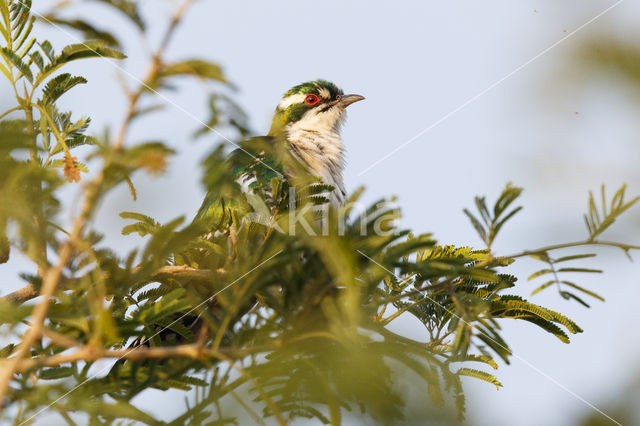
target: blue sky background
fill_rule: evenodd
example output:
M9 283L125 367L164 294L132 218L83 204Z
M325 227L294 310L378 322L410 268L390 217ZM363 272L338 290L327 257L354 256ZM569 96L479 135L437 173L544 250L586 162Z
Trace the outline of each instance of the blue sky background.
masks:
M285 90L302 81L318 78L333 80L347 92L362 94L368 99L352 106L343 135L348 150L347 189L365 185L367 201L396 194L404 215L402 224L418 232L433 232L441 243L482 246L461 210L472 206L473 196L486 194L492 201L509 180L526 189L521 201L526 208L507 225L494 248L501 255L554 243L583 239L587 194L605 182L611 192L626 181L631 194L639 194L638 97L614 81L620 77L592 72L575 60L575 53L585 41L604 34L637 35L638 3L627 0L483 94L485 90L614 4L610 1L409 1L245 1L221 2L202 0L188 14L169 50L169 58L180 59L201 55L220 63L239 90L234 96L248 113L257 134L268 131L272 111ZM551 290L530 300L567 314L586 330L566 345L529 325L504 322L504 337L519 358L496 372L505 387L498 392L487 384L467 379L469 418L474 425L567 425L591 408L582 399L602 409L638 367L640 342L634 329L638 293L638 262L630 263L622 253L609 248L587 266L604 266L605 275L574 278L607 299L606 303L594 302L590 310L564 300ZM141 174L134 179L140 198L132 203L127 188L118 188L104 202L96 224L107 236L106 243L124 251L140 241L118 233L125 223L116 214L123 210L141 211L163 221L182 215L193 216L204 195L199 183L199 163L220 138L210 134L193 143L188 136L201 125L178 108L170 107L133 127L128 143L164 139L178 151L166 176L155 180ZM92 128L96 134L120 122L124 113L124 100L115 77L118 69L93 60L73 65L72 72L87 76L90 84L73 90L62 101L69 109L94 117ZM100 25L116 28L130 58L121 64L133 75L142 76L146 62L136 31L118 15L90 2L72 11L81 15L100 10ZM176 104L204 120L207 116L203 85L191 83L165 95ZM143 408L168 416L182 408L183 398L175 393L149 392L137 401ZM163 30L162 23L178 2L149 0L142 2L153 41ZM607 235L637 245L640 238L640 211L636 208ZM3 294L18 288L17 273L29 267L16 253L14 262L2 266ZM518 293L527 296L534 287L525 277L542 266L525 259L511 269L521 278ZM58 48L78 40L54 28L42 26L36 28ZM426 339L409 316L392 327L416 339ZM439 121L438 125L363 174L374 163ZM44 11L55 2L36 1L35 11ZM0 81L3 105L10 94Z

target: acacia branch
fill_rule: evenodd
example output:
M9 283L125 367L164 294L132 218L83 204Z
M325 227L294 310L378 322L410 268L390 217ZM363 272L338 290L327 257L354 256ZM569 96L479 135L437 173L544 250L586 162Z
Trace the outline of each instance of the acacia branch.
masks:
M511 255L500 257L511 258L515 258L544 253L549 251L567 248L592 245L597 246L604 246L615 247L621 249L627 253L631 250L640 250L640 245L636 245L607 241L592 240L588 239L588 240L552 245L532 250L528 250Z
M214 271L207 269L197 269L186 265L174 266L162 266L155 272L151 274L149 282L171 278L179 281L183 280L196 281L209 281L214 273ZM20 304L39 296L40 294L35 284L31 283L22 288L4 296L0 297L0 302L9 301L18 304ZM77 279L62 277L61 282L63 285L77 282ZM223 269L215 270L216 274L222 275L226 273ZM134 268L130 274L135 274L140 268Z
M119 360L140 361L151 359L186 358L201 360L205 360L213 358L222 361L227 361L231 359L241 359L254 354L271 351L282 345L278 341L271 344L244 348L223 348L216 350L210 349L198 344L188 344L176 346L154 347L138 346L138 347L119 350L104 349L90 345L81 346L75 352L35 358L19 360L14 370L17 373L24 372L36 367L55 367L63 364L82 361L87 362L94 362L101 359L115 358ZM11 359L1 364L11 362Z
M0 411L4 406L5 396L9 388L9 384L17 368L21 363L33 344L42 334L49 307L49 300L54 294L63 277L63 269L70 259L74 251L74 245L80 241L87 222L90 217L99 198L109 164L107 163L93 180L86 185L85 196L81 211L74 221L72 229L68 239L60 248L58 252L58 260L55 266L48 267L46 263L39 265L39 272L43 279L40 295L44 297L35 307L32 317L33 326L28 329L9 360L5 363L0 374ZM172 23L166 34L165 40L154 57L147 81L152 81L158 72L162 53L187 8L192 4L193 0L185 0L174 16ZM118 137L115 142L114 147L117 152L122 148L131 120L135 117L135 108L143 91L147 85L143 83L137 96L133 95L130 100L129 110Z

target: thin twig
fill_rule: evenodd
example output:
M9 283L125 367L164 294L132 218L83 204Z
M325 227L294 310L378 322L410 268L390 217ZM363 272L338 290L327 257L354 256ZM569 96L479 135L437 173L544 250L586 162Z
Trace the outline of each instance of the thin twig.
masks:
M131 124L136 114L137 105L142 95L147 91L153 87L153 84L162 68L165 52L178 26L187 10L195 0L185 0L175 12L158 48L152 55L151 63L145 77L135 92L129 93L129 102L125 118L114 144L115 150L120 150L124 144L125 139Z

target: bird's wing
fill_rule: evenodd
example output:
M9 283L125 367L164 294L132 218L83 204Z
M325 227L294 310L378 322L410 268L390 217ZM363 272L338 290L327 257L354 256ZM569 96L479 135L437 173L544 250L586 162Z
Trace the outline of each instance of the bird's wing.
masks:
M283 169L274 152L274 137L257 137L241 142L240 147L229 154L224 165L225 169L229 174L229 180L234 182L242 192L254 194L267 201L272 199L272 179L277 178L284 178ZM237 197L222 194L210 190L207 194L193 221L204 220L208 223L216 226L232 220L227 211L235 207L234 201Z

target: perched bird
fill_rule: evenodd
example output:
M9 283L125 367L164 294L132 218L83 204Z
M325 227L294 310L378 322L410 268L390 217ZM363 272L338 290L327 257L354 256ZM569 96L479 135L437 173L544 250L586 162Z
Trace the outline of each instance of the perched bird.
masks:
M364 100L363 96L351 94L346 95L333 83L321 79L296 85L286 92L276 108L271 128L267 136L253 138L243 142L229 156L228 161L233 174L232 178L244 188L269 199L272 179L278 177L286 179L293 178L301 170L329 188L325 198L336 207L344 202L346 195L342 174L344 166L344 146L340 133L341 127L346 117L346 107L357 101ZM177 344L198 338L206 338L207 330L199 314L187 314L177 313L171 317L171 328L162 323L151 327L152 335L139 337L129 346L151 345L152 337L162 344ZM202 237L209 239L227 233L232 222L230 211L235 199L211 191L207 195L194 220L202 225L209 232ZM298 165L283 164L271 148L280 143L284 143L284 148ZM212 301L206 308L216 318L216 302ZM199 266L215 270L220 265L209 265L198 260ZM256 303L254 298L247 302L247 310ZM204 257L206 262L206 252L198 251ZM242 315L245 309L237 314ZM214 169L220 166L216 163Z
M338 205L344 202L346 194L342 174L344 166L344 146L340 133L341 127L346 118L346 107L357 101L364 100L363 96L351 94L347 95L333 83L322 80L318 80L300 84L287 91L278 105L269 135L276 136L281 132L288 142L291 154L304 168L308 173L319 178L321 182L335 187L328 197L331 203Z
M330 203L337 206L345 201L346 194L343 181L344 155L345 150L341 135L341 128L346 118L346 108L353 103L365 99L362 95L346 94L333 83L323 80L314 80L297 85L286 92L276 108L270 131L266 137L253 138L242 143L240 148L232 152L229 157L238 166L233 170L234 178L247 190L270 197L268 185L271 179L275 177L290 178L296 174L293 167L289 167L264 151L265 144L273 145L284 141L288 152L304 172L332 188L328 193L324 194ZM220 217L219 194L209 193L205 199L194 220L210 218L210 222L217 222Z

